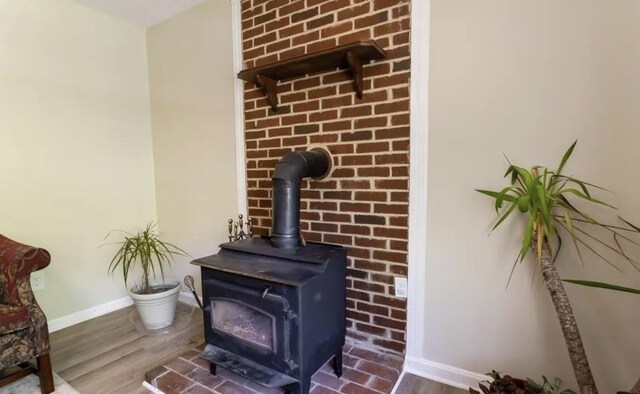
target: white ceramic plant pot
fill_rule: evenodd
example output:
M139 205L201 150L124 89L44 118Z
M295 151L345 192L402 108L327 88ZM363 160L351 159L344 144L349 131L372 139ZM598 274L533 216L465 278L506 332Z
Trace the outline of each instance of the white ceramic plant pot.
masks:
M181 287L180 282L173 280L165 280L164 282L160 281L151 281L150 284L152 288L159 285L167 285L173 287L169 290L153 294L138 294L134 292L139 287L135 287L129 290L129 294L137 308L141 320L145 328L150 329L160 329L168 326L172 324L174 320L177 302Z

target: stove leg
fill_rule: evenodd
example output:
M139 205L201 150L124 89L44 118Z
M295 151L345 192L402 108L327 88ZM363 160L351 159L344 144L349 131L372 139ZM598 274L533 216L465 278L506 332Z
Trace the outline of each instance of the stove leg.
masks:
M342 347L340 347L336 353L334 359L334 369L335 373L339 379L342 375L342 371L343 359Z
M209 362L209 370L211 375L216 375L217 368L216 364Z
M297 383L292 384L285 387L285 393L290 394L309 394L311 383L310 379L306 379Z

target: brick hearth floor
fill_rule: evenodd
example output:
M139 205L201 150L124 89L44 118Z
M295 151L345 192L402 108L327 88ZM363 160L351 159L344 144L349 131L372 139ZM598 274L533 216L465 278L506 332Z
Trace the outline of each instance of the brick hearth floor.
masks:
M344 349L343 362L343 375L340 379L336 377L329 361L312 378L311 394L333 394L337 393L352 394L371 394L390 393L400 374L403 360L398 356L374 352L346 345ZM173 360L146 373L146 381L166 394L188 393L193 394L250 394L259 393L272 394L281 393L281 390L267 389L219 367L216 376L210 375L207 362L199 357L204 344L185 353Z

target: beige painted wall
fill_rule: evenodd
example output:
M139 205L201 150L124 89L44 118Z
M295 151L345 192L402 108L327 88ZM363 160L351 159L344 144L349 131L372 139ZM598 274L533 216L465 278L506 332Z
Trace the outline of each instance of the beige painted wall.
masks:
M35 294L50 320L126 296L121 277L109 278L106 273L112 247L97 249L110 229L133 229L156 217L149 109L147 70L144 31L66 0L0 1L0 233L20 241L46 248L52 253L52 263L46 270L46 289Z
M232 59L231 10L229 1L212 0L168 21L148 29L147 34L152 121L158 215L163 234L194 257L200 257L216 253L218 244L226 240L228 218L237 215L233 85L234 77ZM180 279L186 274L195 275L199 287L199 269L188 264L190 257L179 258L173 268L173 275Z
M545 1L495 0L475 2L460 0L432 0L428 206L428 251L426 289L425 359L483 373L492 369L528 376L560 376L576 388L570 363L550 299L538 276L532 282L533 262L517 267L510 288L504 288L519 245L518 235L524 223L516 220L486 238L495 216L490 200L474 192L474 188L501 188L506 164L502 154L526 166L541 164L555 167L562 154L575 138L581 139L567 172L605 186L616 193L605 196L619 205L621 214L640 223L640 177L636 174L640 163L640 77L640 3L632 0L605 2L595 0ZM598 384L603 394L630 388L640 373L640 297L568 286L568 290ZM629 270L622 275L590 257L583 268L566 246L557 263L561 276L604 280L640 287L640 275Z

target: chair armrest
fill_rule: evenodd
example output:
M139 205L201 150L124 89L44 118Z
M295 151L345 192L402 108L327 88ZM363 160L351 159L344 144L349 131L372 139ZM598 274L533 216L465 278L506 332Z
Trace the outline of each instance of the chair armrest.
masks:
M0 235L0 267L2 271L2 287L3 302L12 305L26 305L35 303L29 280L31 272L39 270L48 266L50 262L50 255L46 250L22 244Z

